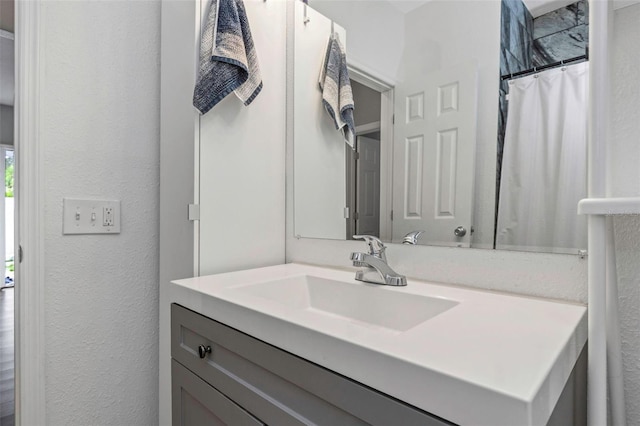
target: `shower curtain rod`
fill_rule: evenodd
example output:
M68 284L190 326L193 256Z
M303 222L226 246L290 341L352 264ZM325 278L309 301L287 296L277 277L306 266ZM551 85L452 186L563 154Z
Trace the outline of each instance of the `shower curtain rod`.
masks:
M583 60L588 60L588 55L585 54L569 59L556 62L549 64L543 65L538 67L534 67L530 69L513 73L506 74L501 76L502 81L510 79L532 73L535 73L544 70L570 64L571 63Z

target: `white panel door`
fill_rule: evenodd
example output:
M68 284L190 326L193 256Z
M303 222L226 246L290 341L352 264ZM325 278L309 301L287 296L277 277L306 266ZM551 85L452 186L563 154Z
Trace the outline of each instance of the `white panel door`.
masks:
M326 49L331 34L332 24L329 19L301 2L295 1L294 47L294 233L299 236L313 238L345 239L346 231L346 219L344 213L346 205L346 165L344 136L335 128L322 103L322 93L319 87L318 80ZM346 31L334 23L334 28L346 48ZM305 15L308 20L305 25Z
M477 103L477 73L475 64L462 64L455 67L408 79L397 86L394 147L393 242L401 242L404 235L412 231L425 230L420 241L435 245L470 247L473 206ZM453 231L462 226L467 233L463 236L456 236Z
M356 163L357 173L356 204L357 209L356 228L357 235L368 235L380 237L380 141L363 136L358 136L356 143L358 158Z

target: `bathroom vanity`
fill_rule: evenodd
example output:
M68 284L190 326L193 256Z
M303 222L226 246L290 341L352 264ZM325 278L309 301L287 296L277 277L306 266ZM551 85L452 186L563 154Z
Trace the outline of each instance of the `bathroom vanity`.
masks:
M193 425L214 424L216 416L226 424L272 424L279 425L308 423L334 425L379 424L426 425L437 426L450 424L333 372L173 303L172 308L172 383L173 425Z
M403 288L367 284L354 280L354 272L297 264L289 264L176 281L170 285L171 329L172 416L174 425L209 424L297 424L544 425L583 424L584 395L584 351L586 340L586 308L581 306L472 290L412 280Z

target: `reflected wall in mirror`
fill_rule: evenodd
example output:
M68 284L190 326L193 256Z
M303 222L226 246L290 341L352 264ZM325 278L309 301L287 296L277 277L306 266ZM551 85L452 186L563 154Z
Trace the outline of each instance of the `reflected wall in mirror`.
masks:
M577 202L586 196L586 150L588 67L586 63L588 24L586 2L499 0L476 1L310 0L308 6L296 1L293 62L294 76L294 228L296 237L350 239L355 234L377 235L385 242L574 253L586 247L586 221L576 214ZM353 149L345 143L323 106L318 78L331 32L337 33L345 48L353 97L356 140Z

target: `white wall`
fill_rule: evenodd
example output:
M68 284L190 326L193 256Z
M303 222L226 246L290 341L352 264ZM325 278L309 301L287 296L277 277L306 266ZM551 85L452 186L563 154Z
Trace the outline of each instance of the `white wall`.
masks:
M640 196L640 145L638 137L640 133L640 82L637 77L637 71L640 67L640 57L637 52L640 41L640 5L635 5L614 11L612 62L612 141L609 145L609 195L614 196ZM640 335L638 331L640 327L640 219L636 217L622 217L615 220L616 249L620 299L620 316L627 413L627 424L632 425L640 425Z
M160 3L152 1L110 2L54 2L42 2L40 93L41 120L39 136L44 150L45 200L45 259L46 413L48 425L157 425L158 328L159 78L160 28ZM122 200L122 231L120 235L62 236L62 197L104 197Z
M614 29L612 53L612 88L613 101L611 106L613 143L609 145L610 164L608 168L609 174L609 191L612 196L638 196L640 192L640 145L639 141L640 129L640 81L635 77L635 73L640 65L640 58L637 53L637 47L640 42L640 29L637 24L640 17L640 4L624 8L614 11Z

